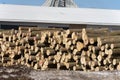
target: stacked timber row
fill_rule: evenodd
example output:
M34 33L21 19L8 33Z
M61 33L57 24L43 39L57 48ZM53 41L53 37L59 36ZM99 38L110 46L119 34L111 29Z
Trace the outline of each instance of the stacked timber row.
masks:
M51 28L47 28L29 27L19 27L19 30L0 30L0 65L3 66L21 65L25 65L34 69L48 70L49 69L56 69L61 70L59 69L72 70L90 71L94 71L113 70L120 70L120 31L110 31L110 30L106 28L96 29L88 28L90 29L71 29L67 30Z

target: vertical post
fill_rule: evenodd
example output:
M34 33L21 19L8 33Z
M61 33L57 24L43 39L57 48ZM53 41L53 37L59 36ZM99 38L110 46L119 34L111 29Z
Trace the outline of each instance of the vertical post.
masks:
M64 1L64 7L66 7L66 0L62 0Z
M0 25L0 30L1 28L1 23Z

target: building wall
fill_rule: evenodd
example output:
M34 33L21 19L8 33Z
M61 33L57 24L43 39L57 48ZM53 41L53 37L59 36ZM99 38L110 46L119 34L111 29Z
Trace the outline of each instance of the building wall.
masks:
M61 27L65 28L63 27L68 28L70 26L67 24L55 24L51 23L53 24L47 23L34 23L30 22L32 23L28 23L22 22L24 23L20 22L0 22L1 28L3 28L7 29L8 27L8 29L13 28L18 28L20 26L25 26L29 27L30 25L30 27L34 26L39 27L49 27L53 28L54 27L59 27L57 28Z
M108 28L112 30L120 30L120 26L116 26L108 25L87 25L87 28Z
M86 28L87 26L88 25L80 24L70 24L69 27L71 29L77 29Z
M120 26L113 26L109 25L111 26L107 25L106 26L104 25L92 25L78 24L60 24L46 23L34 23L30 22L32 23L18 22L0 22L0 28L5 29L12 29L12 28L16 29L20 26L28 26L26 27L30 26L33 27L31 26L42 27L56 28L60 28L69 29L67 28L74 29L87 28L102 28L102 27L111 29L112 31L112 29L117 30L119 29L120 31Z

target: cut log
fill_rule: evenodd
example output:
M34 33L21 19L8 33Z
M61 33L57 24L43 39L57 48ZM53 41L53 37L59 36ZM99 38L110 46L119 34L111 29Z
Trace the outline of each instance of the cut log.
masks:
M66 69L66 67L64 63L57 63L57 68L58 70L62 69Z
M120 43L114 43L116 44L112 44L110 45L111 49L120 48Z
M79 65L77 65L73 67L74 72L75 71L78 70L82 70L82 67Z
M120 61L119 64L117 66L117 70L120 70Z
M66 68L69 69L73 68L74 65L75 67L76 63L77 62L68 62L70 63L65 63Z
M56 53L54 49L47 49L46 53L48 56L51 55L55 55Z
M76 45L77 50L80 51L81 51L82 48L83 50L84 44L80 42L77 42Z

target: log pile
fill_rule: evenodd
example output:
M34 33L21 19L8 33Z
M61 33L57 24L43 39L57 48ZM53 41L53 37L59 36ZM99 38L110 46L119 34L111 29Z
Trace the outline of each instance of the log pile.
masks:
M45 70L52 69L59 69L57 70L63 69L68 70L72 70L77 71L75 70L88 71L95 71L114 70L120 70L120 32L119 30L115 31L110 31L109 29L105 28L95 29L91 28L81 29L72 29L64 30L62 29L48 28L28 27L19 27L19 29L17 30L0 30L0 65L3 66L9 66L21 64L19 65L25 65L28 67L35 69Z

